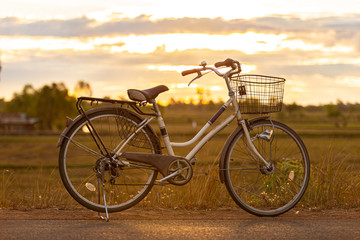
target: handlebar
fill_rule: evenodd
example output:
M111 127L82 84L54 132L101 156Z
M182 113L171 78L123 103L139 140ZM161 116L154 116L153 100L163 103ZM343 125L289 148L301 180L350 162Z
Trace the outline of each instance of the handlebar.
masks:
M198 69L189 69L191 70L186 70L181 73L182 75L183 76L184 76L198 72Z
M195 73L199 74L189 83L189 85L194 81L199 78L202 77L202 71L210 70L214 72L219 76L223 77L226 76L224 75L229 76L229 74L240 73L241 71L241 66L239 62L235 60L229 58L225 60L220 62L217 62L214 64L215 68L213 67L208 67L206 66L206 62L202 62L201 65L203 67L191 69L183 71L181 74L184 76ZM223 67L223 66L227 67L231 67L231 69L227 72L224 74L220 73L217 68Z
M233 69L233 64L237 62L238 61L236 61L232 59L229 58L224 61L220 62L217 62L213 65L217 68L224 66L227 67L232 67Z

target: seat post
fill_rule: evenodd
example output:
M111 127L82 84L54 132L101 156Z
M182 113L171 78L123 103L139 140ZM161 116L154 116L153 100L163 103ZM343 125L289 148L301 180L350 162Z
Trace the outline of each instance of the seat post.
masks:
M172 147L170 143L170 140L166 130L165 123L162 117L161 113L155 100L156 99L152 99L151 98L150 103L152 103L157 116L157 119L161 134L165 145L168 153L168 155L175 155Z

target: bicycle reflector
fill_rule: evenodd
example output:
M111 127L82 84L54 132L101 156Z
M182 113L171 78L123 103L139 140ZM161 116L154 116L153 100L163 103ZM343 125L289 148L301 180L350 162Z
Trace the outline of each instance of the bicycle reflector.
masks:
M67 116L66 117L66 127L70 126L72 124L73 120Z

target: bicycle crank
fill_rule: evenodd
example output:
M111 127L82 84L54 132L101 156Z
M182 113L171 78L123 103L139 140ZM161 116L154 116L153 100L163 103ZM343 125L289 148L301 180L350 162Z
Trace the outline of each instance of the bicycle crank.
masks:
M168 168L168 176L158 181L162 181L166 180L171 184L180 186L185 184L189 182L191 179L193 174L193 170L191 164L185 159L176 159L172 162L171 162Z

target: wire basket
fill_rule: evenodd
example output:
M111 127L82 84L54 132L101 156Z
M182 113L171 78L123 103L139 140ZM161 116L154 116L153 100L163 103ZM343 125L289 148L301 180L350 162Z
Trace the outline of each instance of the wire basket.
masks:
M285 79L283 78L260 75L243 75L237 74L230 77L230 85L236 96L239 102L240 112L243 114L265 114L273 112L280 112L282 107L283 100Z

